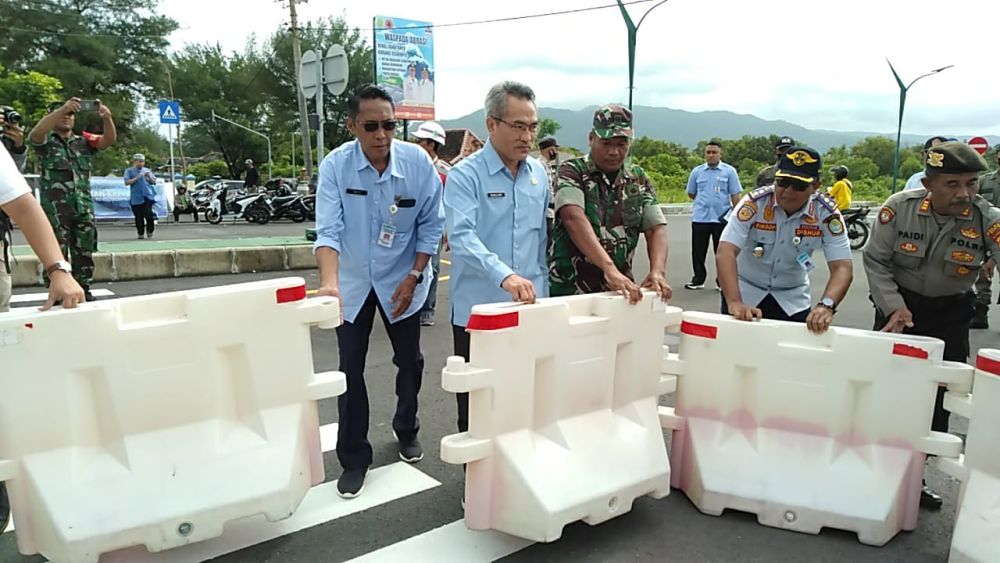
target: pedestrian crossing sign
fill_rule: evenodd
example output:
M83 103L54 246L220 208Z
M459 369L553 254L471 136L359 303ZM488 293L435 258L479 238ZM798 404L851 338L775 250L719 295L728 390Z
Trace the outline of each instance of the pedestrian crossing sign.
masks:
M180 110L178 101L161 100L159 103L160 124L180 124Z

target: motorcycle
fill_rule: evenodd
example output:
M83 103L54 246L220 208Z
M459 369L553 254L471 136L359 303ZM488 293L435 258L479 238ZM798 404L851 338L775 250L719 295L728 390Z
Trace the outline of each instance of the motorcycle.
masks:
M861 249L866 243L870 235L870 228L867 222L866 218L870 210L868 206L848 209L842 212L850 243L850 247L854 250Z
M316 217L315 204L315 199L316 197L314 193L307 195L302 197L301 201L306 211L306 216L308 220L315 221Z
M250 223L266 224L271 218L272 209L266 198L266 193L260 192L238 196L233 202L222 202L228 190L223 190L214 197L209 207L205 212L205 219L212 224L218 224L222 221L223 215L232 214L234 222L240 218L244 218Z
M309 210L302 201L304 197L296 195L285 195L270 199L269 203L272 209L271 219L276 220L284 218L288 218L297 223L304 222L309 216Z

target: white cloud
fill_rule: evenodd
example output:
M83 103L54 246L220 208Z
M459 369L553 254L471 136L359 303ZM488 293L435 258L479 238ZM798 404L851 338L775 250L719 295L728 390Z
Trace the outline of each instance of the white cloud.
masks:
M992 42L1000 4L978 0L953 0L948 3L926 0L802 0L795 2L732 0L671 0L648 15L638 33L635 103L696 111L727 110L789 121L809 127L842 130L895 131L898 107L898 89L885 61L888 56L906 81L926 72L953 63L955 67L921 81L909 92L903 130L910 133L1000 134L1000 118L995 93L1000 85ZM518 79L535 88L541 105L574 109L613 100L628 100L626 30L617 8L563 16L434 29L438 116L451 119L479 108L488 86L502 79ZM160 11L180 22L182 29L170 37L177 47L186 42L218 42L231 51L241 49L251 32L262 39L288 18L287 10L272 0L162 0ZM375 14L443 23L487 19L610 4L613 0L508 0L496 2L384 0L377 2L351 0L334 4L353 25L368 29ZM299 7L302 20L335 14L328 3L315 0ZM628 7L636 22L653 2Z

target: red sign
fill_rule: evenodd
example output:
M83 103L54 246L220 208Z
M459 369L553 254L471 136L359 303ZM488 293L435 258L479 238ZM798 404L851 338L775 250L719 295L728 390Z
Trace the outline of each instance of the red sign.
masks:
M988 141L983 137L977 137L970 138L967 143L981 155L985 155L989 147Z

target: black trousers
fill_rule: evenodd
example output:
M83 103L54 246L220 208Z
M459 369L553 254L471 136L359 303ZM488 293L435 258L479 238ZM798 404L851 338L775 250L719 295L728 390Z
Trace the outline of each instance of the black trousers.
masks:
M713 253L717 251L718 246L725 223L720 222L712 223L692 222L692 262L694 271L692 283L698 284L702 284L706 281L707 273L705 263L710 238L712 243Z
M193 205L183 208L177 207L175 206L173 210L174 221L178 222L181 214L192 214L195 222L199 222L198 215L198 209Z
M945 341L943 359L947 361L966 362L970 352L969 333L971 320L975 312L975 294L971 292L949 296L929 298L903 288L898 289L913 317L914 327L904 328L903 333L937 338ZM943 404L946 388L939 386L932 421L932 431L948 432L950 413L944 409ZM889 316L884 314L876 308L873 330L880 330L887 324Z
M149 234L153 234L155 226L154 221L155 218L152 207L154 202L145 199L144 203L137 205L131 205L132 210L138 235Z
M371 466L373 457L371 445L367 438L369 427L369 402L364 376L364 370L376 308L388 333L393 350L393 363L397 368L395 391L398 400L392 426L401 442L415 438L419 430L418 409L418 395L421 385L424 360L420 350L420 333L419 314L414 314L392 325L372 289L353 324L345 321L337 330L340 370L345 373L347 380L347 391L338 397L339 417L337 456L344 469L359 469Z
M467 332L465 327L453 325L453 338L454 354L463 358L468 362L470 354L470 343L471 335ZM458 421L457 421L459 432L464 432L468 430L468 421L469 399L468 393L457 393L456 397L458 413Z
M761 310L763 318L767 319L784 321L799 322L805 323L811 309L806 309L789 316L772 295L768 294L756 307ZM725 315L730 314L725 296L721 298L721 313Z

